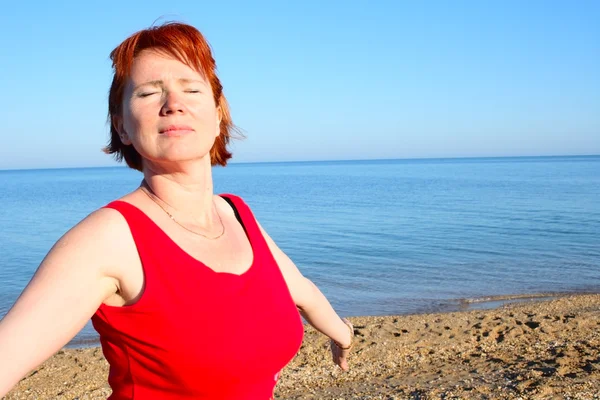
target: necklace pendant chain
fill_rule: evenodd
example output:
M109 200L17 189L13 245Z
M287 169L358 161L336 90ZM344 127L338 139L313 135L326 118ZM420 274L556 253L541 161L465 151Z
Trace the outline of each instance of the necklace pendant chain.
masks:
M144 181L140 187L141 191L145 193L148 197L164 211L170 219L182 228L193 234L203 237L210 240L215 240L223 236L225 232L225 226L220 215L217 210L217 215L222 228L221 232L216 236L212 237L196 231L190 229L179 222L175 218L172 214L159 203L159 199L162 203L163 202L169 206L169 207L174 208L167 203L160 199L153 192L153 190L151 194L151 189L148 184Z

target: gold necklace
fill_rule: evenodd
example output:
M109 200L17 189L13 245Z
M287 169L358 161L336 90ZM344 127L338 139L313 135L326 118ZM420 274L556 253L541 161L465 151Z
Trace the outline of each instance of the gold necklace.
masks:
M184 229L196 235L198 235L210 240L215 240L223 236L225 232L225 227L220 215L217 210L217 215L222 226L222 230L220 234L214 237L210 237L206 235L199 232L193 231L177 221L172 214L159 203L157 199L166 204L170 207L174 209L172 206L160 199L154 193L150 193L149 185L144 181L140 187L141 190L168 215L171 220Z

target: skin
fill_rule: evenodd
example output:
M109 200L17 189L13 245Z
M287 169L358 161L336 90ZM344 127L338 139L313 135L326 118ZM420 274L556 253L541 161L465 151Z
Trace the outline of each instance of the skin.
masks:
M253 256L250 244L232 209L222 198L214 195L209 151L219 133L220 111L214 102L211 87L201 74L179 61L154 51L146 50L136 57L123 98L123 113L112 120L124 144L133 145L143 158L143 176L158 201L186 228L210 237L218 236L224 230L224 234L214 241L192 233L173 222L153 200L139 189L120 198L142 210L186 252L216 271L241 274L251 266ZM141 297L144 287L143 269L127 223L118 211L110 209L100 209L91 214L61 237L44 259L30 282L10 311L0 322L0 397L7 393L20 379L65 345L79 332L101 304L120 306L133 304ZM261 227L262 232L280 268L293 299L303 317L319 331L346 347L351 343L350 330L337 315L325 297L311 281L304 277L294 264ZM350 350L342 350L332 343L332 360L344 370L348 370L347 357ZM165 131L168 126L187 126L187 130Z

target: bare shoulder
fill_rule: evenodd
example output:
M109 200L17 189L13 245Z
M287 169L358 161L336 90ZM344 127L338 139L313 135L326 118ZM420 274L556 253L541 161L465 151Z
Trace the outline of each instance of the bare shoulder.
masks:
M61 253L65 250L78 257L88 265L96 265L105 270L108 275L114 275L114 269L122 258L136 249L127 222L119 211L109 208L101 208L91 213L61 237L54 246L49 255L54 252Z
M127 223L121 213L113 209L107 208L101 208L91 213L72 228L61 238L57 244L67 245L73 242L80 244L84 244L89 243L95 246L100 246L112 244L116 244L128 234L129 230Z

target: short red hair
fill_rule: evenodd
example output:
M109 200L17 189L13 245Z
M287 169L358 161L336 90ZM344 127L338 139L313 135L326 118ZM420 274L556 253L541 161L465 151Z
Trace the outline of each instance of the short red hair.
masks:
M223 92L223 88L216 73L216 64L207 41L197 29L189 25L175 22L169 22L164 24L139 31L125 40L110 53L114 74L109 94L108 105L108 116L110 123L110 137L109 144L103 149L106 153L113 154L118 162L124 160L130 168L142 171L142 158L132 145L124 145L121 141L113 122L114 117L122 114L122 104L125 85L130 74L135 57L145 49L154 49L171 56L201 73L211 86L214 96L215 105L220 107L221 112L220 133L210 151L211 164L225 166L232 155L227 148L235 128L232 122L228 105Z

